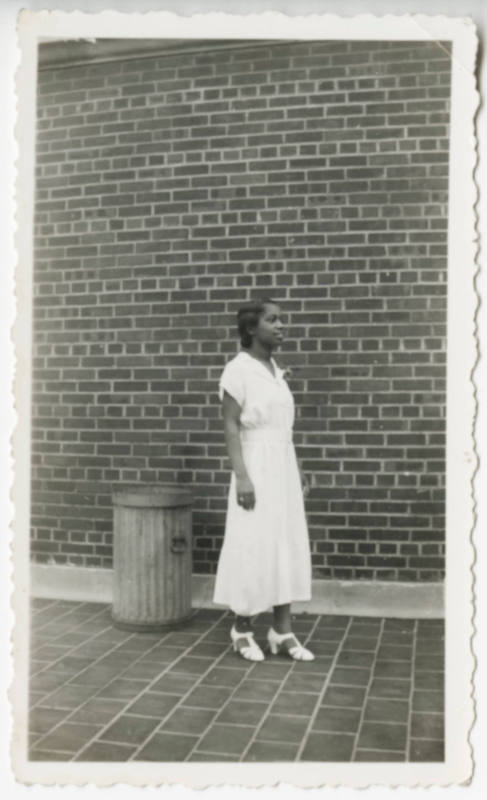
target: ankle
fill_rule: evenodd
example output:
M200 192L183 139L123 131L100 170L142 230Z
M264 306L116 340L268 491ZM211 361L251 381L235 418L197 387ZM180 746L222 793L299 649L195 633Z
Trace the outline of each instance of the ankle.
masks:
M234 627L237 633L245 633L252 632L251 624L249 619L241 618L236 618L234 622Z
M280 624L274 623L273 626L274 631L279 635L291 634L292 632L290 623L286 624L287 623Z

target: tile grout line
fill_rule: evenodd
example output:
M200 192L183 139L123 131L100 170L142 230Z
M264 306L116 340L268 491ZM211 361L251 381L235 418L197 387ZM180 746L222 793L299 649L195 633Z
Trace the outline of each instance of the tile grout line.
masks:
M250 749L258 737L259 732L270 715L272 707L279 696L288 677L287 675L280 683L279 687L272 701L269 705L267 710L260 721L259 725L256 728L254 733L243 752L239 760L243 761L247 755ZM317 617L313 626L304 640L304 644L308 643L316 629L322 617L321 613ZM294 663L288 674L293 674L295 664Z
M85 605L90 605L90 603L85 601L80 601L75 607L68 610L60 614L53 619L51 619L40 626L40 628L35 632L41 633L43 629L49 626L62 620L63 618L73 614L73 612L77 611ZM92 613L89 615L87 615L87 619L98 616L104 613L106 609L101 609L97 612ZM59 638L65 634L61 633L55 638ZM54 601L54 605L60 601ZM34 622L33 618L30 622ZM84 623L81 621L80 625ZM88 620L84 620L85 622Z
M227 649L224 652L201 677L188 691L163 719L160 723L151 733L137 749L137 750L131 757L136 756L154 734L163 731L159 730L165 723L168 717L176 710L184 704L184 700L199 686L210 669L218 665L219 660L227 654ZM249 667L246 671L243 669L243 676L234 688L225 702L218 712L220 714L233 697L243 681L247 679L255 670L255 663L253 669ZM183 761L187 761L198 746L198 745L214 723L213 718L201 734L198 735L198 740L191 750L187 755ZM252 663L249 660L249 665Z
M318 696L315 708L310 717L305 733L304 733L296 755L294 761L299 761L300 759L311 731L324 695L330 683L331 677L335 668L346 637L354 620L354 616L351 616L341 638L338 642L336 651L331 663L329 671L324 683L321 691Z
M36 739L33 746L37 746L41 739L55 731L59 726L69 721L69 718L79 711L85 705L93 699L93 697L89 697L73 709L59 709L68 711L68 714L48 731L40 736L39 739ZM71 685L74 687L85 684L72 684L70 683L88 667L84 667L81 671L71 678L70 678L47 695L40 701L33 706L31 710L39 707L42 708L45 700L47 700L61 688L69 687ZM88 668L90 669L96 665L99 660L104 658L116 651L119 644L108 650L91 663ZM100 687L102 688L115 679L115 676ZM127 670L130 667L126 667ZM101 634L96 634L97 636Z
M114 716L110 721L103 726L100 731L80 748L73 756L71 761L76 758L88 748L93 743L112 725L125 713L126 709L140 698L145 693L150 690L151 686L156 683L181 659L188 655L194 646L214 628L219 624L226 614L224 612L221 618L219 618L207 629L184 651L179 655L175 661L171 661L157 676L147 683L141 691L128 700L119 713ZM130 760L151 737L156 733L158 729L166 720L181 704L186 697L201 681L208 671L226 655L226 648L221 655L216 661L211 660L211 665L171 709L162 719L159 723L136 749L129 759ZM130 665L131 667L160 645L159 641Z
M370 673L369 680L365 689L364 701L361 709L353 746L351 757L350 761L355 761L361 729L364 721L366 704L370 696L370 690L374 677L374 673L378 658L378 654L382 641L385 624L384 618L382 617L376 645L374 652L374 656L370 668Z
M75 653L77 649L84 646L104 633L109 628L104 628L103 630L93 634L90 636L82 643L66 649L66 653L53 661L46 663L46 666L29 676L29 689L32 678L48 670L52 669L55 664L67 657L71 657ZM72 676L62 683L55 689L45 695L45 698L49 698L53 694L65 685L67 685L73 678ZM94 664L101 658L112 652L121 643L119 643L92 662ZM88 667L84 667L73 677L75 677L85 670ZM31 707L33 708L37 707L38 703ZM80 623L81 626L84 623Z
M287 679L292 670L292 668L285 677L280 681L276 681L277 690L272 701L268 704L269 708L275 700L282 688L282 686ZM187 761L195 752L204 752L202 751L195 751L199 743L209 730L214 721L207 726L207 727L193 748L193 749L188 755L186 759ZM219 713L223 711L226 705L232 700L242 681L234 688L234 689L221 709ZM259 669L256 663L250 672L250 676ZM248 725L229 723L238 727L248 727ZM259 727L263 720L267 715L268 711L261 720ZM260 702L251 700L252 701L241 701L244 702ZM245 752L248 748L245 748L244 754ZM239 760L244 757L242 755Z
M168 632L162 635L161 640L157 641L154 645L142 654L129 665L126 666L119 675L114 676L100 687L93 687L97 692L101 690L110 683L114 680L123 676L126 671L140 660L144 658L154 649L160 647L161 641L163 642L166 636L167 636L174 631L166 631ZM69 714L62 719L59 723L51 728L47 733L43 734L41 738L43 738L57 729L61 725L69 721L69 719L88 703L96 696L95 692L92 697L89 697L78 706L76 708L69 710ZM189 648L188 648L176 658L176 662L169 662L169 665L155 678L137 695L125 704L120 713L110 721L112 722L122 713L125 707L129 705L147 689L149 685L156 681L160 679L161 675L163 675L172 664L175 663L186 654ZM110 649L105 652L96 659L90 664L89 668L96 666L97 662L105 658L110 655L117 650L121 643L119 642ZM58 689L70 685L70 681L73 681L76 676L72 678L60 687L59 687L48 695L47 696L48 699L52 694L55 694ZM128 634L127 639L123 641L129 641L136 634ZM35 747L42 740L40 739L35 741ZM103 630L102 632L97 633L95 637L103 634ZM85 668L76 674L79 675L87 668ZM217 620L214 624L216 625L221 620ZM73 755L75 756L79 753L77 752ZM83 647L83 644L77 646ZM190 645L193 647L194 643ZM209 631L205 631L205 635L206 633ZM38 705L37 705L32 708L34 708Z
M60 661L67 657L71 657L76 650L83 647L88 643L103 635L108 630L112 628L108 624L104 629L90 635L81 643L76 644L70 647L66 646L66 652L61 656L49 662L46 662L46 665L29 676L29 680L45 671L46 670L51 669ZM94 619L105 612L101 610L99 613L93 616ZM72 630L75 631L85 623L82 622ZM126 641L127 641L132 637L128 634ZM94 663L100 658L104 656L99 656ZM81 672L87 667L85 667L79 671ZM117 644L120 646L121 642ZM63 637L66 634L62 634ZM118 645L114 645L115 648Z
M417 647L418 621L416 620L414 625L413 634L413 645L411 663L411 670L410 677L411 683L408 700L408 717L407 730L406 753L406 760L411 760L411 736L412 726L413 704L413 700L415 688L415 681L416 663Z

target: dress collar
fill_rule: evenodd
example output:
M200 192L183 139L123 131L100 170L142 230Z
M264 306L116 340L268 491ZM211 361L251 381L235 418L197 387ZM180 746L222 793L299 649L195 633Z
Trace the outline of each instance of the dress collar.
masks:
M266 377L273 382L280 381L282 378L284 371L276 364L275 360L271 356L271 362L274 369L274 375L257 359L249 354L248 352L241 350L238 355L242 357L248 362L250 366L256 369L258 373Z

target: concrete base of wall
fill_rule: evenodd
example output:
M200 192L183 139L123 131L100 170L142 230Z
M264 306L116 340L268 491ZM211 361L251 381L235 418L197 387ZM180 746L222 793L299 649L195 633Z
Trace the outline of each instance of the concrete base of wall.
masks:
M292 611L341 615L368 616L384 616L402 618L436 618L444 616L444 587L442 583L408 583L402 582L313 580L312 599L309 603L294 603ZM34 597L108 603L112 602L112 570L106 569L32 564L30 573L31 593ZM206 608L217 607L212 601L214 576L193 575L192 582L193 606Z

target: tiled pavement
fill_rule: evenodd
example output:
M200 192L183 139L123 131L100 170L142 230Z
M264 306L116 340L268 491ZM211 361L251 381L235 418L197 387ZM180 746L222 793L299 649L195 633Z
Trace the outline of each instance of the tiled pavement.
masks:
M183 629L162 634L130 633L113 628L108 605L34 599L32 608L30 712L30 760L43 761L320 761L443 761L443 624L441 620L405 620L308 614L295 617L294 630L316 653L315 662L300 663L283 656L269 656L264 662L253 664L233 653L229 645L230 616L225 611L199 610ZM263 644L270 617L261 614L255 625L256 637Z

